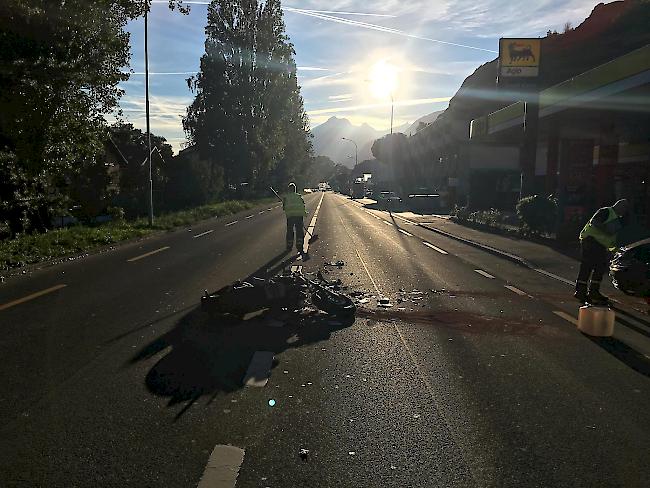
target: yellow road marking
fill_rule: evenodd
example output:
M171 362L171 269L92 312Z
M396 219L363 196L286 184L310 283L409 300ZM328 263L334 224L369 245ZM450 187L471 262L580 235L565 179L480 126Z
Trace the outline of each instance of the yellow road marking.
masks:
M42 296L59 290L68 286L64 284L60 284L44 290L37 292L16 300L0 305L0 311L7 309L26 302Z
M164 247L156 250L127 260L127 262L134 262L139 260L156 254L166 250L170 248L168 245Z

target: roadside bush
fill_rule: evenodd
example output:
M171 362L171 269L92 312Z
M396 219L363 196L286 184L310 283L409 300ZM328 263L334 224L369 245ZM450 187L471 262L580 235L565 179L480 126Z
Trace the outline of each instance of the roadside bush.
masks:
M125 218L125 212L123 208L115 206L110 206L112 207L108 207L107 212L113 222L120 222L124 220Z
M468 220L472 222L485 225L490 227L497 228L501 228L506 221L506 217L501 211L494 209L486 210L472 212L469 216Z
M552 233L555 229L558 212L558 207L557 202L554 198L536 195L523 198L519 201L516 208L522 230L525 234L538 235L545 233Z
M450 215L450 217L455 220L462 222L466 222L469 219L470 213L467 207L461 207L457 205L451 210Z

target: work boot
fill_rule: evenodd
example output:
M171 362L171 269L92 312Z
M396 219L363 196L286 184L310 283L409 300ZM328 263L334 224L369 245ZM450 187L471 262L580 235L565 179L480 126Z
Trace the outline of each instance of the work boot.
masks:
M578 281L577 283L576 281L576 289L574 295L575 298L582 303L585 303L587 300L587 283Z
M605 305L609 303L609 298L601 294L599 290L600 286L600 282L592 282L589 288L589 292L587 296L588 302L594 305Z

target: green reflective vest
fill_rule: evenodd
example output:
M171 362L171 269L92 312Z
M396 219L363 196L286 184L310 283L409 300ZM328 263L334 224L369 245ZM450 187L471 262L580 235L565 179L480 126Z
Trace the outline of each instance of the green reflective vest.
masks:
M592 217L582 230L579 237L581 241L587 237L591 237L593 238L602 245L611 251L616 250L616 233L609 233L594 226L592 222L594 217ZM602 226L606 227L615 221L619 218L612 207L607 207L609 214Z
M301 196L297 193L287 193L283 200L283 207L286 217L302 217L306 216L305 204Z

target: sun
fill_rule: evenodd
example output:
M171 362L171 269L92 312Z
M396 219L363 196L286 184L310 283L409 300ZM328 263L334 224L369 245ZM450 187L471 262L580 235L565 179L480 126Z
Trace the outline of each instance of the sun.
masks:
M387 98L393 96L398 86L398 69L385 60L380 60L372 65L370 69L369 78L372 94L378 98Z

